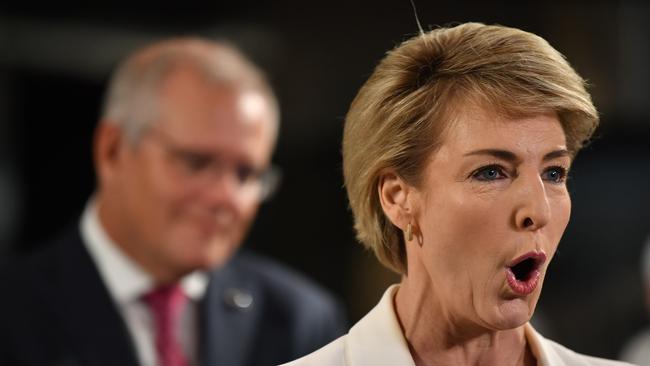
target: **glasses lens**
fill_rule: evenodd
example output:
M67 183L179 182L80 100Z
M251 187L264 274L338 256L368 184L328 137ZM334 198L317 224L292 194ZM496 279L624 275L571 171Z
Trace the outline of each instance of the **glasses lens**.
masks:
M266 201L271 199L276 192L280 184L282 175L279 167L271 165L261 176L260 179L261 186L261 190L260 201Z

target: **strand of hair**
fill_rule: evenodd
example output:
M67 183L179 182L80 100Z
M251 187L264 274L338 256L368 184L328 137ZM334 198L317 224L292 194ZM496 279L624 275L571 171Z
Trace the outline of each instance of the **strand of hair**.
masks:
M416 22L417 25L420 33L420 35L424 35L424 31L421 25L417 11L416 5L414 0L410 0L410 2L412 6L413 11Z

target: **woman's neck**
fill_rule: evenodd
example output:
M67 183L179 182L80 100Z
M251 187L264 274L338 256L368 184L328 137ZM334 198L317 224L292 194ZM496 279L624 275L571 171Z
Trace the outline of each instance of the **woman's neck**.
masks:
M434 289L429 279L421 278L415 280L404 277L394 300L395 310L416 366L435 365L507 365L528 366L536 364L534 357L526 342L523 326L508 330L490 330L466 320L457 318L436 298Z

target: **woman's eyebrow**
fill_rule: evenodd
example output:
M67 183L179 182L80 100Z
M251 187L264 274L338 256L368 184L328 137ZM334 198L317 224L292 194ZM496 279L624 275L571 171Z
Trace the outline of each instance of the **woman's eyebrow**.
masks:
M544 156L543 161L553 160L554 159L564 157L569 157L571 156L570 152L566 149L560 149L548 153Z
M507 150L495 149L481 149L466 153L464 156L485 155L491 156L496 158L510 162L516 162L520 160L515 153ZM572 154L566 149L559 149L550 152L544 155L543 160L544 161L552 160L558 158L569 156Z
M481 149L466 153L464 156L485 155L491 156L496 158L510 162L515 162L519 160L515 153L507 150L495 149Z

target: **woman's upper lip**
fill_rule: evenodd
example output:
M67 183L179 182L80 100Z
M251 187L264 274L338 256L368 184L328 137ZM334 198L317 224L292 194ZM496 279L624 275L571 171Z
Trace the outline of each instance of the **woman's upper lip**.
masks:
M547 258L545 253L542 251L531 251L529 252L524 254L511 261L508 265L508 267L512 267L526 260L531 258L535 261L536 267L540 267L543 263L544 264Z

